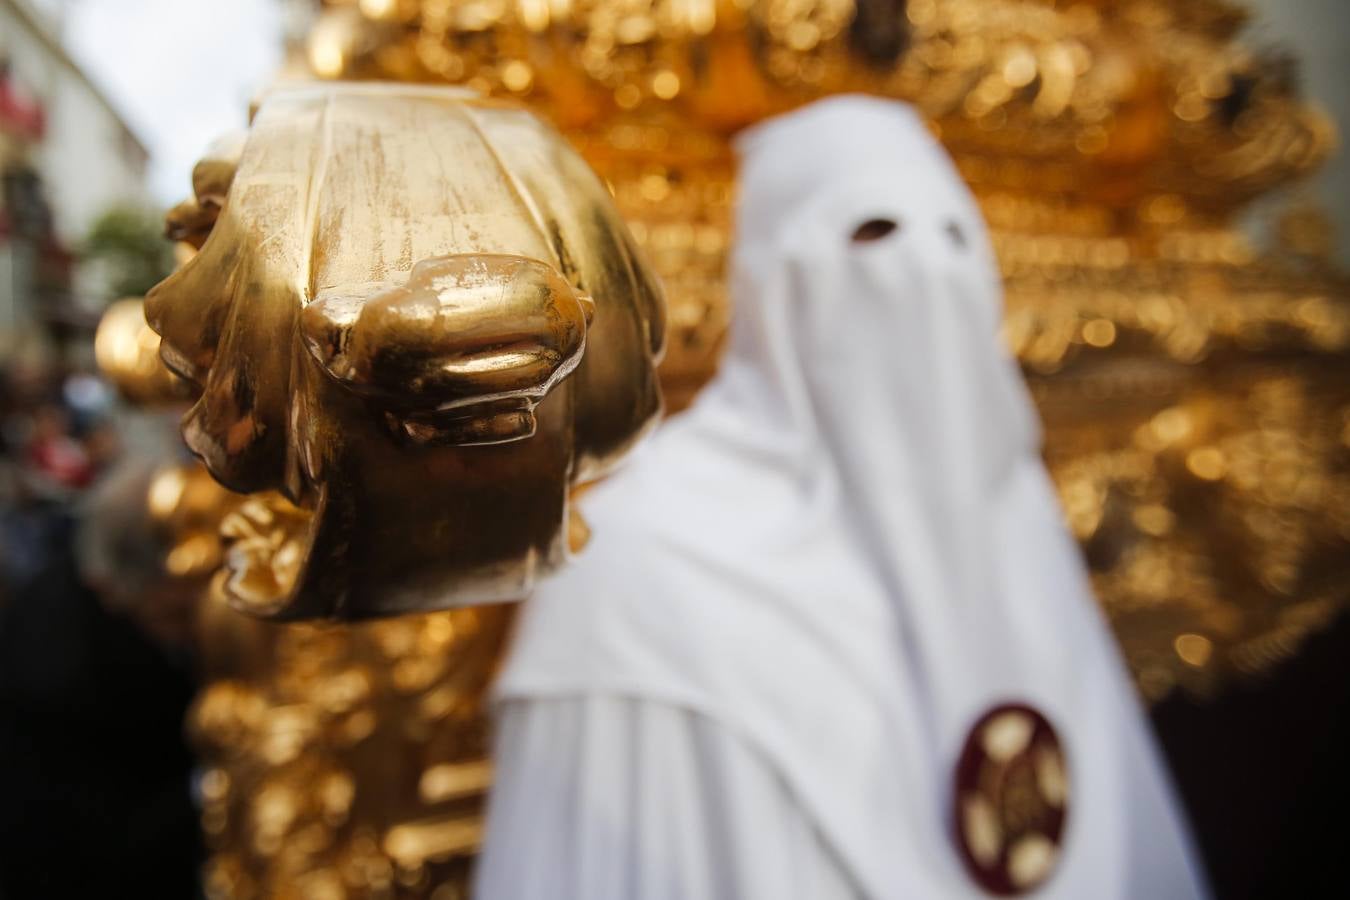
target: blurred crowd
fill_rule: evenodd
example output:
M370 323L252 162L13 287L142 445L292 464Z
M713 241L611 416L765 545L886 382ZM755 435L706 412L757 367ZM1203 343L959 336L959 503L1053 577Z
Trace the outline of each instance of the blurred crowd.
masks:
M0 377L0 798L0 899L77 896L191 897L196 895L199 833L190 793L192 758L181 727L195 688L190 656L170 643L156 640L125 611L117 593L134 584L139 594L147 588L125 569L138 556L121 543L147 530L126 528L126 511L138 506L127 491L144 491L148 459L127 436L127 421L104 382L88 374L14 367Z
M86 374L68 374L35 367L13 367L0 374L0 590L8 596L34 577L51 560L71 522L72 510L80 497L116 458L120 447L111 416L111 397L101 381Z

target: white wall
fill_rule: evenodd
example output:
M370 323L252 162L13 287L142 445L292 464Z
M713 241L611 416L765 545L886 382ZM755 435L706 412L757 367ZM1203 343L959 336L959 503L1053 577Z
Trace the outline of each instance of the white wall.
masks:
M1350 0L1247 0L1256 16L1245 37L1246 43L1253 47L1275 46L1291 49L1300 60L1305 93L1332 115L1341 131L1341 148L1336 156L1316 179L1294 194L1314 198L1332 213L1339 229L1339 258L1343 264L1350 265L1350 152L1346 149L1350 141Z
M0 0L0 48L10 57L14 78L41 99L47 113L47 132L33 151L33 164L42 177L59 237L70 246L83 237L92 222L106 209L120 202L144 202L146 161L143 151L91 86L49 42L33 30L32 22L15 9L13 0Z
M146 203L146 159L121 124L79 78L67 77L58 80L48 99L48 131L38 153L37 163L53 207L58 234L68 242L82 238L97 217L116 203Z

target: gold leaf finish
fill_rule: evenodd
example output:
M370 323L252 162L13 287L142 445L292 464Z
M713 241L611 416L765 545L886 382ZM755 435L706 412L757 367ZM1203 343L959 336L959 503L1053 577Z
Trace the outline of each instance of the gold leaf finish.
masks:
M834 92L858 91L909 100L925 113L981 202L1005 276L1008 342L1023 364L1046 421L1047 455L1073 525L1088 552L1098 591L1143 692L1156 699L1178 684L1203 693L1237 676L1266 672L1346 604L1350 534L1343 513L1350 463L1343 434L1350 399L1350 285L1327 260L1327 222L1313 210L1295 210L1278 223L1274 248L1255 245L1238 218L1249 202L1314 170L1336 145L1326 116L1299 97L1295 62L1239 40L1246 12L1230 0L907 0L767 0L690 2L480 3L475 0L401 0L378 11L332 1L309 47L326 51L343 77L384 77L459 84L527 102L551 118L605 179L670 295L670 347L660 370L668 404L681 408L714 371L731 314L723 280L736 184L731 138L742 125ZM1136 436L1170 409L1198 423L1194 441L1166 447Z
M602 185L563 141L523 110L452 89L333 84L280 88L262 102L237 162L207 161L195 172L196 209L219 209L198 254L146 298L147 318L164 339L161 352L167 365L202 389L184 424L185 439L217 478L238 492L279 491L309 516L284 559L288 576L256 594L257 580L237 572L230 582L243 608L278 618L359 618L517 598L566 555L567 491L572 484L601 474L653 423L661 403L653 368L663 346L662 296Z

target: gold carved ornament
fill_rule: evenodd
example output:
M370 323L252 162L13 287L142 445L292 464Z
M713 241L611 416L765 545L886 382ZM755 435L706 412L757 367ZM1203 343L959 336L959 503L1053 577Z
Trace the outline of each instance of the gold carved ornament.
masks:
M196 207L220 209L198 253L146 298L146 318L161 337L164 362L202 391L182 425L187 443L222 483L240 492L279 491L305 512L291 575L268 591L246 571L233 571L237 601L253 613L282 618L360 618L519 598L564 557L568 489L600 475L655 421L661 402L653 368L664 341L662 298L600 182L558 136L519 109L450 89L358 85L301 85L275 91L261 104L236 167L213 170L227 191L198 172Z
M164 336L160 353L197 391L184 434L218 479L253 492L219 506L214 537L220 563L199 615L205 685L189 718L203 760L203 824L212 852L205 883L210 897L464 897L481 832L482 803L489 782L484 697L511 622L511 604L463 605L520 596L534 577L585 541L585 523L567 513L567 492L605 469L653 423L661 402L653 371L662 343L662 298L597 180L555 135L519 109L445 89L313 84L278 90L262 102L246 140L215 147L194 171L194 198L170 211L167 232L188 249L184 266L147 299L149 317ZM456 608L367 622L264 622L256 618L365 618L445 606ZM138 331L137 348L157 343Z
M465 897L481 832L482 803L490 780L483 699L515 607L500 603L355 624L269 623L237 611L270 603L293 580L310 516L276 491L241 496L221 486L199 462L167 461L153 472L143 497L144 513L131 519L151 529L164 552L161 567L170 583L203 593L195 609L198 660L205 684L187 718L203 767L200 789L203 828L212 853L204 874L207 894L214 898ZM162 367L158 338L145 322L140 300L129 299L110 306L95 337L100 368L126 399L149 411L181 409L192 388ZM178 590L138 599L137 618L149 628L182 615L176 608L162 608L162 596L178 597Z
M827 94L856 90L911 101L926 114L984 207L1006 279L1008 341L1022 362L1046 419L1047 455L1075 531L1089 553L1098 592L1143 692L1156 699L1178 685L1206 693L1229 679L1268 671L1346 604L1350 532L1343 512L1350 473L1350 290L1344 275L1327 261L1326 223L1307 209L1286 216L1271 250L1257 248L1240 220L1249 203L1315 170L1335 145L1334 127L1298 95L1295 62L1240 41L1248 13L1230 0L907 0L331 0L301 51L315 75L451 83L526 102L554 122L603 176L670 295L670 342L660 375L671 408L683 407L715 369L730 314L723 279L736 186L731 139L738 128ZM1155 423L1192 422L1185 438L1163 442L1152 429Z

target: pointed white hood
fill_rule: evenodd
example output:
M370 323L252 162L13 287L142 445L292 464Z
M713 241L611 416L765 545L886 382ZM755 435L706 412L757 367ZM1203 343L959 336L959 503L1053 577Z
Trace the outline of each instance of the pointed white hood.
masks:
M1062 851L1053 876L1032 896L1079 899L1199 896L1187 842L1150 740L1038 456L1039 430L1020 375L997 341L1002 301L997 270L977 207L943 151L908 106L886 101L842 96L753 128L739 140L741 199L731 280L735 320L720 373L689 412L672 420L628 466L582 501L594 535L590 548L530 600L498 694L507 699L606 693L693 708L744 738L780 774L865 897L979 897L952 840L954 768L970 729L992 707L1012 702L1037 708L1059 733L1067 760L1071 797ZM859 224L888 221L896 228L873 242L851 240Z

